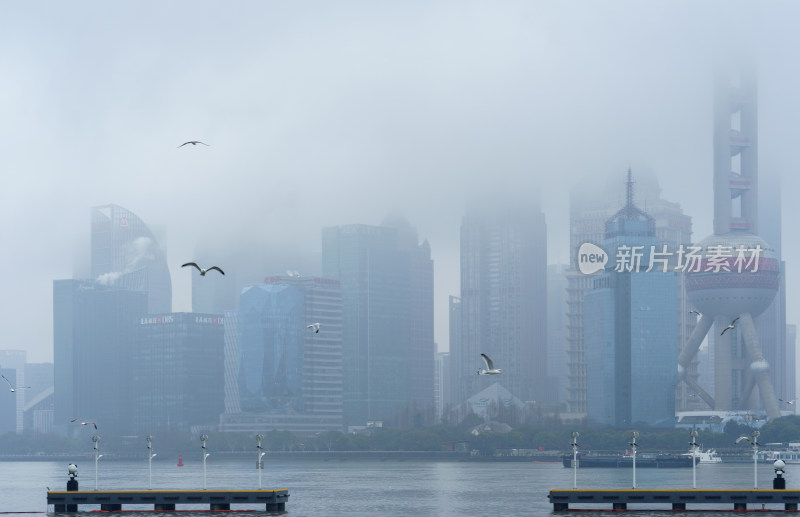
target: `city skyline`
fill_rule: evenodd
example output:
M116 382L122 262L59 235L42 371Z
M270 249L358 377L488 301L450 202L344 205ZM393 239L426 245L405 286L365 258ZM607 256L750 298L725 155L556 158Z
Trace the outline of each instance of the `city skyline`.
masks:
M158 232L173 279L174 312L191 310L191 276L177 268L201 251L209 255L260 245L268 258L293 247L301 257L321 254L318 231L325 226L379 222L389 210L400 210L429 242L435 264L435 341L446 351L448 296L458 294L458 226L468 197L499 185L524 193L540 192L548 227L548 263L568 263L568 230L555 222L567 220L569 188L598 176L615 175L629 168L657 173L666 199L675 200L694 220L696 236L711 234L712 77L715 64L746 52L754 56L759 70L759 158L762 174L782 175L784 196L800 190L792 156L800 77L790 65L799 42L793 23L800 11L795 3L647 2L578 3L574 10L555 2L507 1L489 5L444 2L377 5L312 2L303 6L244 2L236 11L210 2L97 6L87 3L53 7L46 18L30 3L11 1L0 24L4 73L0 150L4 156L5 186L0 202L0 232L11 251L0 258L2 270L14 272L3 291L0 318L11 348L26 349L31 361L52 361L52 279L88 277L88 208L113 202L132 210ZM800 243L785 239L787 321L797 321L798 282L791 273L800 254ZM792 202L783 203L784 220L791 221ZM210 145L176 147L188 140L200 140ZM276 273L306 267L274 265Z

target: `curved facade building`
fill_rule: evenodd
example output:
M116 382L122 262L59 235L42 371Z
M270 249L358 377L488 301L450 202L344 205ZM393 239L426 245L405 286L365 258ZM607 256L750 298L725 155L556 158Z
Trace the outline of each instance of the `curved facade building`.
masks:
M118 205L106 205L92 208L91 219L91 276L99 284L147 292L148 313L169 313L172 309L172 293L171 280L165 252L144 222L132 212Z

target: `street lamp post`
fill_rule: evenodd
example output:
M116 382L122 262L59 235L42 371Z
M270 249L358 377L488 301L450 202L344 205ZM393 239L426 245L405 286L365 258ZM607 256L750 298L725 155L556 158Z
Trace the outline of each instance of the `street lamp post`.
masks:
M158 455L152 452L152 443L153 437L149 435L146 437L147 443L148 455L148 468L149 478L148 489L151 490L152 488L152 458Z
M573 471L573 489L577 489L577 452L579 445L577 441L579 434L578 432L572 432L572 436L573 440L571 446L573 450L573 459L572 463Z
M689 444L691 448L692 454L693 484L693 489L696 489L696 471L697 451L698 445L696 442L696 437L698 436L698 432L693 429L690 433L691 441Z
M99 449L98 444L101 436L97 435L92 436L92 440L94 443L95 468L95 491L99 490L98 489L98 460L103 455L99 455Z
M261 473L263 466L262 459L265 454L262 450L262 443L264 436L261 434L256 435L258 456L257 461L257 465L259 480L259 490L263 489L262 488L262 473Z
M636 460L637 450L639 446L636 442L636 440L639 436L639 431L632 431L631 436L632 440L629 444L632 449L632 462L633 480L633 484L632 488L635 489L637 488L636 483Z
M201 434L200 438L202 442L203 462L203 490L206 490L206 459L210 454L206 452L206 442L209 437L205 434Z
M751 437L744 436L740 436L736 441L737 444L742 441L746 441L750 443L753 448L754 472L754 488L758 490L757 477L757 454L759 445L757 439L760 434L759 430L753 430L751 433Z

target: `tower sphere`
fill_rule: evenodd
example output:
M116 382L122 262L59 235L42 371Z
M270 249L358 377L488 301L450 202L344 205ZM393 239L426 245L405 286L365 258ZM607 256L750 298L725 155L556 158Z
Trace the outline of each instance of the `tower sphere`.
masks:
M743 313L748 313L755 317L764 311L770 304L774 298L779 286L780 268L774 249L758 236L747 232L733 231L723 235L711 235L697 244L702 250L698 253L701 257L699 271L694 271L692 264L687 263L686 287L690 301L704 315L733 317Z

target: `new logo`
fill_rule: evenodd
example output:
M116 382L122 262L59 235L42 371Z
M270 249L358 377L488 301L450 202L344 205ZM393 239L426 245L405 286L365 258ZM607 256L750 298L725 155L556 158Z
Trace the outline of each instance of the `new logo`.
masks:
M603 270L608 261L608 257L604 250L598 246L592 243L583 243L580 247L578 253L578 266L581 273L586 275L590 275Z

